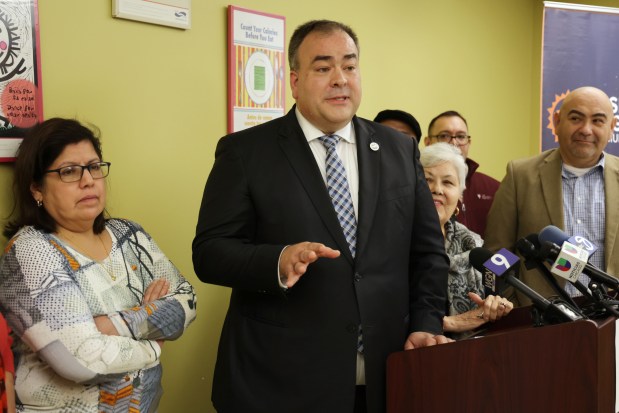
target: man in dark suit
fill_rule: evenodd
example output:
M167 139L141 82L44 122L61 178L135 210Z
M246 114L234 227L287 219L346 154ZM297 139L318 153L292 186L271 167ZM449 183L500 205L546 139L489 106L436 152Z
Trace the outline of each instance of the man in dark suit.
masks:
M385 411L385 361L391 352L449 342L442 334L448 264L438 219L418 158L419 154L416 142L391 129L354 116L361 100L358 43L353 30L340 23L325 20L308 22L296 29L289 44L290 82L296 106L284 117L222 138L217 146L215 163L206 184L193 247L194 268L201 281L233 288L221 337L213 387L213 404L219 412L323 412ZM340 177L340 197L350 200L335 208L332 202L333 168L343 171L346 178ZM336 155L328 151L326 142L335 135Z

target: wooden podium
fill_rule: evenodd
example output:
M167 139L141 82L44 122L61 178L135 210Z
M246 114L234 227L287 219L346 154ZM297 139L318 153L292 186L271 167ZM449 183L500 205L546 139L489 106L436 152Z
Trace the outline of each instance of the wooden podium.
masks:
M514 310L509 316L493 325L490 329L479 336L449 344L398 352L390 355L387 362L387 413L403 413L420 412L424 413L445 412L532 413L543 412L608 413L615 412L615 317L595 321L587 320L533 328L529 306Z

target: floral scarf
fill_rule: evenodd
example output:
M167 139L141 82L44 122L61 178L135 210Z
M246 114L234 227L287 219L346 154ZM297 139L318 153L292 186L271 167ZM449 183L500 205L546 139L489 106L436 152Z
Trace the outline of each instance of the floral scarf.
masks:
M448 279L448 314L453 315L460 314L475 308L476 304L468 298L467 292L474 292L484 298L484 292L481 273L474 269L469 262L469 254L471 249L483 246L483 241L479 235L471 231L459 222L450 220L445 225L445 249L450 261L450 265Z

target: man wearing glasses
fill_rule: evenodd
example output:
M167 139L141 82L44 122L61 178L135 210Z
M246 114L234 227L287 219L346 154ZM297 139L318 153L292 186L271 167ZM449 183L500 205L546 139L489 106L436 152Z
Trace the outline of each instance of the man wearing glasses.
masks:
M465 118L456 111L451 110L441 113L431 120L428 130L428 135L424 139L424 144L428 146L437 142L446 142L458 147L465 158L468 167L468 171L465 183L466 187L462 198L459 202L456 211L457 220L471 230L483 237L485 232L487 216L499 184L497 180L487 175L477 171L479 164L467 157L471 142L471 137L468 133L468 126Z

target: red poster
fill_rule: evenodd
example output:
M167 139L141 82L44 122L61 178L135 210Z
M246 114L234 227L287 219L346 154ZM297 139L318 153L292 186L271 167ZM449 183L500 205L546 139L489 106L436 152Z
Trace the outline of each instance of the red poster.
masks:
M15 153L27 129L43 119L41 83L41 73L37 0L15 0L0 3L0 162L7 162L15 160Z

